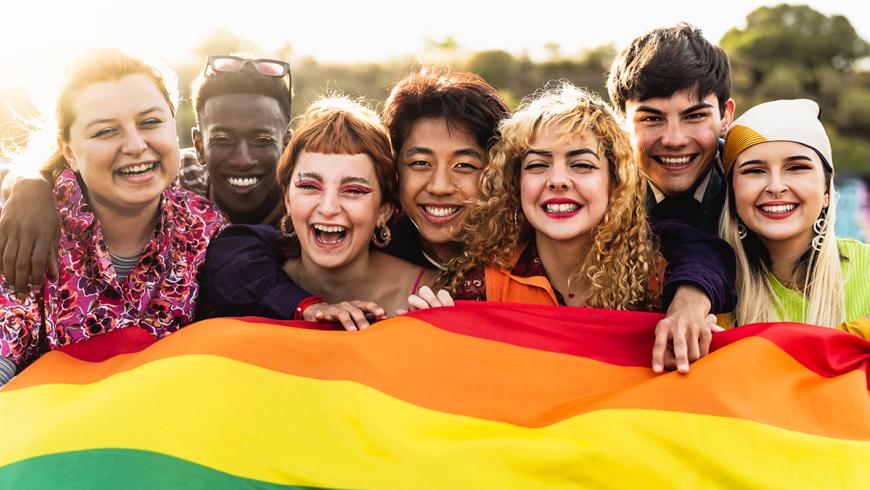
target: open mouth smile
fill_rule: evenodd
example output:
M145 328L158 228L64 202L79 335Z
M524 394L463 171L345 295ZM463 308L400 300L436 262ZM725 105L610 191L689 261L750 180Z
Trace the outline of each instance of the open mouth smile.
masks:
M434 223L441 223L449 221L456 217L462 210L465 206L451 205L421 205L418 207L423 211L423 215L430 221Z
M126 177L140 177L151 173L156 170L158 163L156 160L151 162L146 162L127 166L117 170L116 173Z
M564 199L552 199L543 203L541 207L545 214L549 217L557 219L562 219L569 218L577 214L583 206L576 201Z
M762 215L771 219L783 219L792 215L798 207L798 203L767 203L756 206Z
M252 176L244 177L232 176L228 176L224 178L230 185L236 188L242 189L246 189L252 187L256 185L262 180L262 176Z
M671 169L683 169L692 163L698 155L693 153L693 155L679 156L653 156L652 158L663 167Z
M311 226L316 242L321 245L328 247L334 247L343 243L347 236L348 228L340 225L333 225L315 224Z

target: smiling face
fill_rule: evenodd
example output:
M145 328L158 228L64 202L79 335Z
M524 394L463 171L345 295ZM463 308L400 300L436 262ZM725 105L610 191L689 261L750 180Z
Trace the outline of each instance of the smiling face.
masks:
M376 225L384 224L392 212L392 205L383 202L372 160L367 154L350 155L311 153L303 151L299 154L294 168L292 181L288 186L285 202L300 243L303 260L307 260L319 267L331 269L340 268L352 264L368 251L371 238Z
M150 205L156 205L163 190L172 183L176 176L180 158L174 118L165 98L153 80L146 75L126 75L115 81L93 83L82 90L73 100L72 107L75 118L70 128L69 141L62 144L63 153L71 168L80 174L88 190L89 202L97 214L110 209L116 212L134 212Z
M399 186L399 196L403 210L417 226L424 247L436 253L442 260L449 258L450 250L458 247L453 237L458 225L463 221L469 210L468 203L479 196L479 180L481 171L487 164L486 151L480 147L474 136L463 128L455 125L448 126L445 118L423 118L415 122L398 154Z
M610 182L608 162L602 154L598 139L590 131L568 137L560 128L545 126L538 130L521 164L520 182L522 210L529 224L535 229L538 240L550 240L556 242L564 242L587 239L592 229L601 222L607 209L609 198Z
M736 158L733 170L733 184L735 203L738 214L748 229L756 233L766 245L791 243L802 250L809 246L813 237L813 224L818 219L822 209L829 205L829 195L826 189L825 174L821 160L814 150L799 143L782 141L761 143L747 148Z
M653 98L645 100L630 100L626 102L626 119L631 135L636 158L651 182L667 196L677 196L691 191L703 178L715 159L718 150L719 138L724 136L733 116L734 104L730 98L727 102L724 113L720 112L716 94L709 94L700 101L694 90L681 90L668 97Z
M286 142L286 130L287 122L276 100L268 96L251 94L227 94L209 98L205 103L200 115L200 129L195 128L193 132L194 142L200 161L207 165L210 179L209 198L217 204L237 223L261 223L280 203L281 193L275 179L275 169Z

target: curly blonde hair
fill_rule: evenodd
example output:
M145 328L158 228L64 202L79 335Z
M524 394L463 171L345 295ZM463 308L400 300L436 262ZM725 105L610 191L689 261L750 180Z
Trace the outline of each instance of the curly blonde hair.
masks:
M520 245L534 240L535 231L523 216L520 200L520 175L521 163L538 131L545 126L560 128L566 135L581 134L589 131L596 137L607 160L611 184L608 207L602 220L594 229L593 246L585 257L579 257L571 281L586 278L591 289L587 302L590 307L631 310L652 310L658 308L661 292L659 287L650 287L660 282L662 260L655 237L650 229L645 213L646 180L634 161L629 136L621 127L613 110L597 96L566 82L549 85L523 102L518 111L500 123L496 142L490 152L490 164L483 170L480 183L481 196L458 232L457 238L464 244L464 252L447 263L447 269L439 274L438 283L455 293L467 272L477 266L485 264L509 269Z

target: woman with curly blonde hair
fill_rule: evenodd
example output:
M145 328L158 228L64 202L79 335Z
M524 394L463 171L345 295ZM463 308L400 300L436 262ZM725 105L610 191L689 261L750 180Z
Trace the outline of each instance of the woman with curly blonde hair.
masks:
M468 299L637 310L655 310L659 308L663 259L659 253L645 213L646 182L634 162L628 134L622 130L610 107L598 98L566 82L534 95L510 118L499 124L499 139L491 151L491 161L481 176L481 197L475 209L470 213L458 235L465 245L463 253L450 261L438 280L458 299Z

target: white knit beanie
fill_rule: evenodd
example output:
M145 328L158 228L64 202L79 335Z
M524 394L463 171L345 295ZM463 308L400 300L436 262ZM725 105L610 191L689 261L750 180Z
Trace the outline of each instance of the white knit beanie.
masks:
M806 99L779 100L762 103L751 108L733 122L729 129L726 137L723 155L723 170L727 175L739 154L751 146L768 141L789 141L799 143L814 149L823 157L828 165L833 169L832 151L829 139L824 128L819 119L820 109L816 102Z

